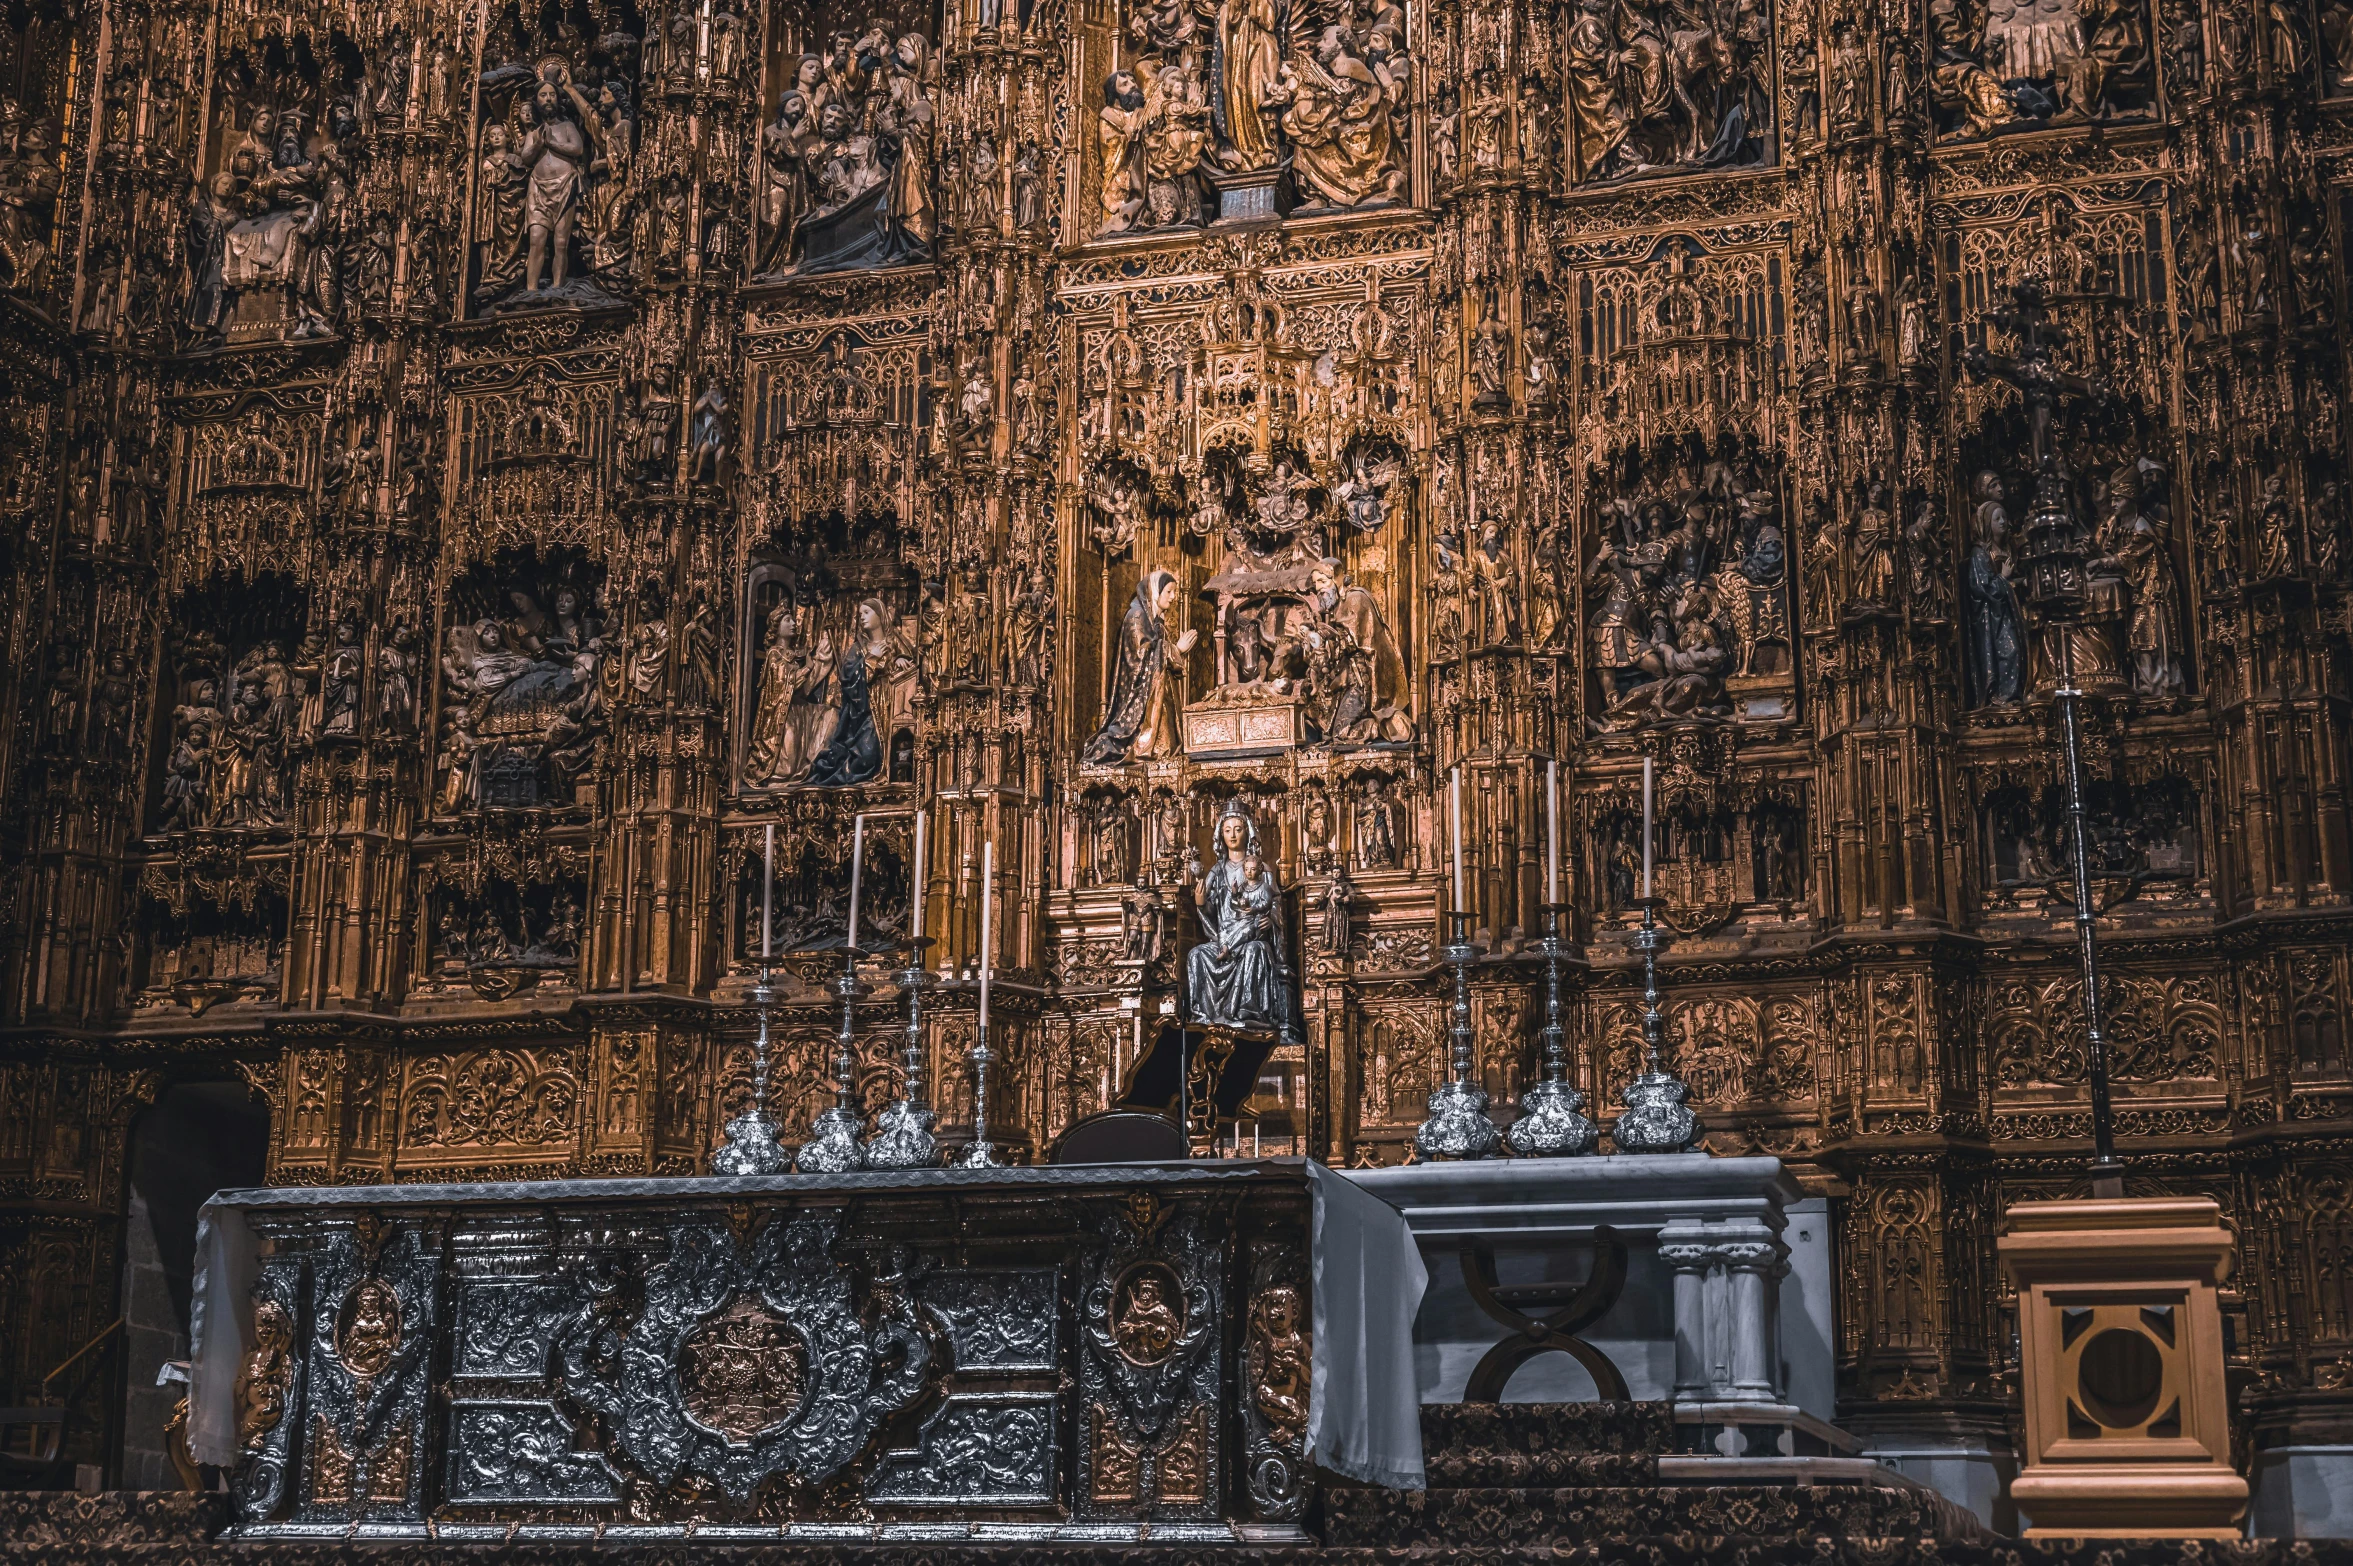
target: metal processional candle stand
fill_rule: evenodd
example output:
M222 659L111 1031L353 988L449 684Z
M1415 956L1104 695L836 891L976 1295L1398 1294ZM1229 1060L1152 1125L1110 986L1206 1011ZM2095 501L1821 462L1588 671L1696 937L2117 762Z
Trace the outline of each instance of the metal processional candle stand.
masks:
M842 1021L834 1056L835 1102L816 1117L809 1140L802 1144L795 1158L795 1170L805 1173L840 1173L866 1167L866 1149L861 1139L862 1121L856 1106L855 1051L857 1002L870 992L857 978L857 961L863 954L858 946L864 822L864 815L855 816L848 922L843 971L835 986L842 1003Z
M1000 1167L987 1133L988 1070L993 1061L988 1039L992 955L993 841L984 841L981 880L982 895L979 982L975 1042L968 1055L973 1074L973 1138L956 1157L955 1167L981 1169Z
M925 1099L923 1080L923 1039L920 992L932 980L923 960L930 942L924 932L924 903L927 875L927 812L919 809L915 817L911 881L910 943L906 966L895 978L907 1005L906 1041L903 1053L901 1093L877 1117L877 1130L867 1145L867 1165L876 1168L928 1168L939 1164L939 1148L932 1131L936 1116Z
M1566 1079L1565 1036L1561 1008L1562 925L1570 906L1559 899L1558 761L1546 761L1546 899L1542 907L1546 922L1541 948L1547 964L1547 1022L1541 1033L1541 1078L1521 1097L1522 1114L1504 1135L1512 1151L1522 1156L1569 1156L1591 1152L1600 1134L1593 1121L1580 1112L1584 1097Z
M765 829L760 977L751 994L757 1013L752 1094L746 1110L728 1123L725 1142L711 1160L712 1173L725 1176L777 1174L785 1170L790 1162L778 1138L776 1125L764 1110L768 1083L769 1015L774 996L771 986L774 826Z
M2118 304L2112 294L2052 294L2040 278L2029 277L2012 288L2012 309L1991 313L1989 320L2015 335L2016 353L2006 358L1972 346L1964 362L1973 375L2000 378L2018 387L2029 418L2030 450L2036 473L2034 497L2021 535L2020 562L2025 578L2024 599L2053 634L2058 654L2057 702L2070 824L2074 897L2086 1030L2086 1063L2095 1156L2088 1171L2095 1199L2123 1197L2123 1165L2115 1153L2108 1055L2105 1039L2080 757L2078 689L2073 659L2073 637L2087 605L2086 564L2091 551L2088 530L2077 517L2053 430L2060 395L2103 401L2110 393L2103 382L2061 372L2052 362L2053 343L2063 334L2048 318L2052 303Z
M1466 904L1463 863L1460 767L1453 769L1450 785L1453 908L1449 913L1448 939L1440 954L1453 970L1454 982L1449 1079L1427 1098L1428 1116L1415 1133L1415 1152L1427 1159L1481 1159L1494 1155L1501 1137L1486 1111L1488 1097L1474 1080L1474 1058L1468 973L1479 952L1470 940L1470 912Z
M1633 944L1643 957L1645 991L1642 1024L1645 1043L1645 1069L1629 1081L1623 1093L1625 1108L1610 1132L1618 1152L1631 1154L1674 1153L1689 1149L1698 1136L1697 1116L1687 1103L1689 1089L1662 1066L1665 1024L1658 985L1657 956L1672 939L1658 921L1659 900L1653 894L1653 829L1654 761L1645 756L1643 778L1642 926L1634 933Z

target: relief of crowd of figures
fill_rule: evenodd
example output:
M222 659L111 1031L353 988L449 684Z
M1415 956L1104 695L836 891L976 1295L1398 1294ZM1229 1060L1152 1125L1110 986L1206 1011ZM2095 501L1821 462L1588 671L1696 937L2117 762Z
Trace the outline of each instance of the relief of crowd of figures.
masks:
M825 1101L857 815L868 846L855 936L876 978L929 939L928 1066L946 1133L962 1120L983 899L1006 980L1004 1135L1027 1154L1122 1090L1159 1011L1273 1046L1243 1115L1266 1143L1346 1163L1400 1158L1445 1067L1435 935L1450 904L1448 786L1460 771L1479 1071L1500 1108L1532 1079L1549 866L1558 854L1573 1080L1606 1122L1639 1055L1625 934L1652 905L1668 927L1669 1047L1719 1150L1774 1150L1935 1269L1985 1268L1965 1164L1989 1147L2016 1190L2063 1187L2083 1109L2075 992L2030 960L2072 917L2072 842L2050 711L2062 679L2085 695L2091 880L2115 963L2119 1104L2150 1176L2225 1182L2250 1233L2353 1103L2338 935L2353 859L2342 759L2353 552L2345 473L2343 254L2353 203L2353 6L2324 0L1566 0L1434 9L1409 0L818 0L148 7L36 0L0 18L0 516L12 595L4 1012L26 1040L166 1037L186 1070L237 1067L277 1106L281 1177L694 1168L749 1092L747 987L769 969L781 995L776 1107L797 1123ZM1851 1392L1973 1397L2001 1370L1998 1338L1890 1260L1846 1277ZM2253 1304L2242 1369L2286 1389L2353 1340ZM888 1098L899 1039L879 1002L857 1019L860 1101ZM366 1012L368 1059L269 1030ZM2057 536L2080 592L2055 615L2043 587ZM459 1109L399 1109L428 1076ZM1647 873L1640 776L1659 780Z

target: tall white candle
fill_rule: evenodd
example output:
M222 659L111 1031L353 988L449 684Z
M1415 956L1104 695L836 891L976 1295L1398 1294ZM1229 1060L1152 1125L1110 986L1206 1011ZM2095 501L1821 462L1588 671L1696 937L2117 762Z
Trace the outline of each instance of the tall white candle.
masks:
M1452 768L1450 786L1450 799L1453 908L1458 912L1465 910L1461 775L1460 766Z
M1643 898L1648 899L1653 895L1653 804L1654 760L1646 755L1643 764L1642 892Z
M765 826L761 948L764 961L772 955L773 866L775 839L775 825L770 823Z
M924 935L924 901L928 870L926 851L927 810L919 808L915 818L910 919L912 939L917 943L910 958L910 966L920 967L922 955L920 943Z
M979 981L978 1020L979 1028L985 1031L987 1025L991 977L991 950L993 883L993 841L985 841L983 847L981 886L980 974Z
M1546 775L1546 836L1547 846L1546 903L1558 904L1558 888L1559 850L1557 812L1557 760L1548 760Z
M848 916L848 946L853 949L857 947L862 871L863 829L864 817L862 813L854 817L853 857Z

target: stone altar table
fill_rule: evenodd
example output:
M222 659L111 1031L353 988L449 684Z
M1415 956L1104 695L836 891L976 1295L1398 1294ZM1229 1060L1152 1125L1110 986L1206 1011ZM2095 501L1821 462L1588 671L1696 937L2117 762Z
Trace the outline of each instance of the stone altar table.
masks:
M1403 1212L1428 1260L1431 1282L1414 1332L1421 1393L1426 1402L1482 1401L1512 1394L1540 1401L1598 1398L1673 1401L1681 1452L1710 1459L1711 1477L1735 1478L1718 1459L1748 1464L1755 1478L1801 1467L1817 1477L1843 1471L1857 1443L1792 1401L1792 1384L1830 1385L1828 1320L1813 1321L1809 1308L1827 1303L1827 1270L1785 1331L1783 1301L1792 1288L1788 1212L1804 1195L1776 1158L1687 1153L1434 1163L1348 1172L1348 1178ZM1541 1347L1499 1316L1569 1316Z
M1408 1336L1420 1267L1403 1221L1327 1171L1298 1161L232 1191L208 1203L199 1259L191 1429L200 1456L233 1465L239 1539L781 1539L1278 1541L1299 1538L1317 1468L1418 1485L1422 1462Z

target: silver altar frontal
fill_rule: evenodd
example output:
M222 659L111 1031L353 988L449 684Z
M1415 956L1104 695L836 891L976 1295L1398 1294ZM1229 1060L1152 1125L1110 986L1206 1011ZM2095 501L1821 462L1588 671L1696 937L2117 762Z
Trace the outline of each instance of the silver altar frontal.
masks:
M201 1257L191 1444L229 1456L241 1539L721 1538L1279 1541L1298 1537L1316 1470L1361 1467L1365 1427L1412 1420L1411 1299L1383 1323L1358 1308L1327 1321L1315 1288L1325 1245L1342 1245L1349 1269L1419 1274L1411 1240L1397 1214L1311 1164L1272 1160L1096 1168L1027 1168L223 1192L208 1208ZM1419 1481L1418 1434L1386 1477ZM1343 1351L1331 1376L1310 1373L1329 1332Z

